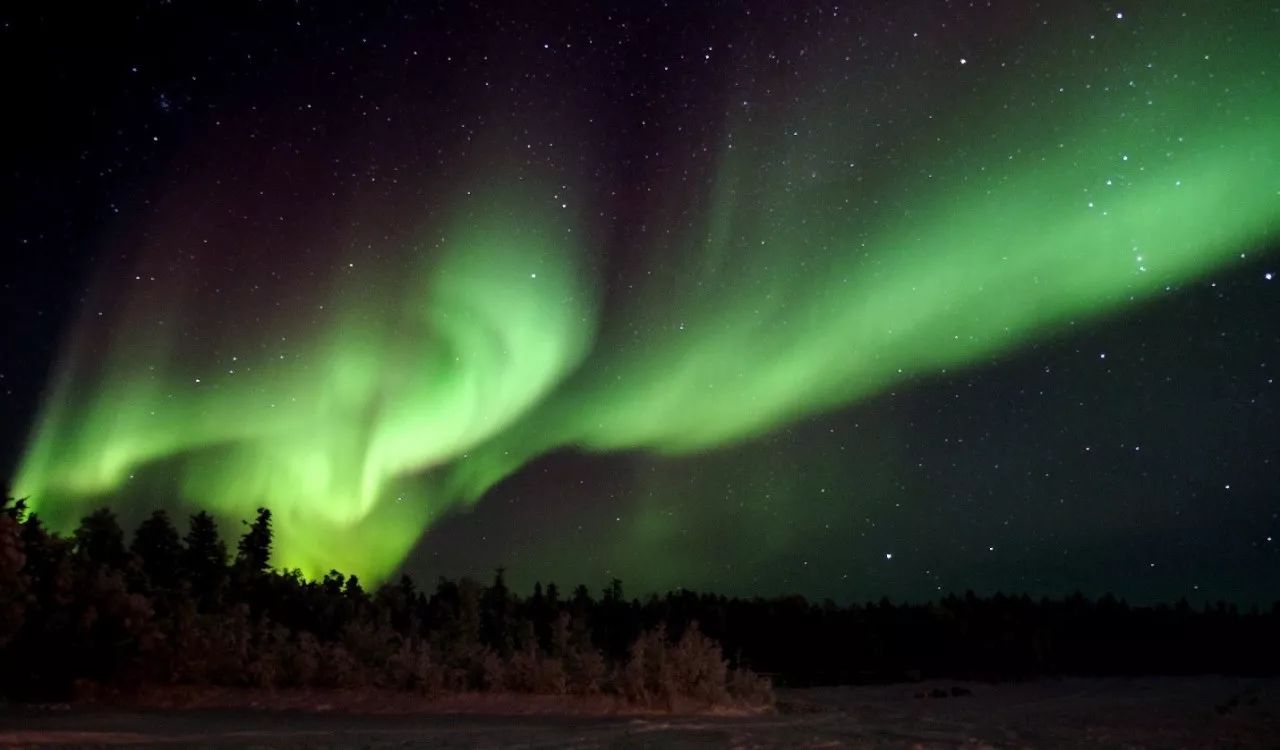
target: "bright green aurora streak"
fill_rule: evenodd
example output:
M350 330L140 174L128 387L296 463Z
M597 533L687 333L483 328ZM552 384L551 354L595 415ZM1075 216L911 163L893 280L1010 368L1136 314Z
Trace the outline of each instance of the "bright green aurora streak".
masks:
M695 226L684 224L645 252L655 272L605 314L590 258L608 249L584 244L591 235L570 212L530 196L549 192L505 175L447 201L446 221L425 221L409 251L327 288L306 290L306 303L324 311L309 326L266 324L222 332L222 349L246 352L240 371L211 376L190 363L227 362L141 322L156 307L131 295L129 310L105 332L89 316L67 350L13 488L55 524L70 525L90 506L140 484L237 519L266 503L281 516L276 562L314 574L334 565L376 579L391 573L438 514L468 503L533 457L563 445L603 451L642 449L676 454L716 448L879 392L908 377L987 363L1029 340L1108 313L1241 257L1280 233L1280 67L1267 22L1201 38L1189 29L1147 27L1141 48L1119 37L1066 87L1055 83L1067 42L1045 30L1027 40L1037 57L969 79L980 59L943 74L895 73L920 101L896 120L870 104L886 73L830 81L808 98L765 114L729 115L714 181ZM168 302L175 317L198 318L207 311L176 292ZM769 86L758 77L741 99L764 98ZM272 356L283 336L290 355Z

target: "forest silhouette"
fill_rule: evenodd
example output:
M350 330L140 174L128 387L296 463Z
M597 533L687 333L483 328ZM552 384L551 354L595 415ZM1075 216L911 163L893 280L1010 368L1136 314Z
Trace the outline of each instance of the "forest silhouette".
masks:
M87 685L122 691L159 685L227 686L265 688L369 688L411 691L430 697L474 691L614 696L631 704L661 709L685 705L772 706L773 687L944 678L1001 680L1063 675L1280 674L1280 605L1243 612L1227 602L1195 609L1184 599L1172 605L1133 606L1112 596L1036 600L1026 596L951 596L925 604L811 602L800 596L743 599L681 590L629 600L616 578L596 597L582 584L566 594L556 584L536 585L528 597L509 591L502 567L487 586L467 578L438 580L433 590L424 590L407 575L367 591L356 577L333 571L318 580L271 567L272 515L266 508L246 522L232 554L211 514L196 512L182 535L164 510L152 512L128 540L114 513L104 508L87 515L69 538L52 532L20 501L6 501L0 514L0 694L12 700L65 700Z

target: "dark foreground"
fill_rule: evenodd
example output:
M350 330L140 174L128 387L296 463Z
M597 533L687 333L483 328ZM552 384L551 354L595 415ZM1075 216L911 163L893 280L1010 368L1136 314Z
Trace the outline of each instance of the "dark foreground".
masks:
M164 743L172 746L292 748L345 747L725 747L993 747L1216 747L1271 748L1280 746L1280 680L1217 678L1162 678L1154 679L1072 679L1019 684L939 683L781 691L779 713L765 716L612 716L354 715L331 712L273 712L233 709L146 711L76 707L10 709L0 714L0 744L11 746L111 746Z

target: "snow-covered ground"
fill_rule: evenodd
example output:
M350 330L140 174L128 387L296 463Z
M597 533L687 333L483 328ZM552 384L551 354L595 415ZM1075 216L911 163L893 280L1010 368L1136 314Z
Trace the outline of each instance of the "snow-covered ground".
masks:
M1185 678L1047 680L1020 684L934 683L780 691L780 712L765 716L650 716L534 714L497 716L481 714L353 714L330 711L260 711L241 709L132 710L88 707L0 710L0 746L169 744L174 746L335 747L759 747L992 748L1087 747L1203 748L1215 747L1280 748L1280 680Z

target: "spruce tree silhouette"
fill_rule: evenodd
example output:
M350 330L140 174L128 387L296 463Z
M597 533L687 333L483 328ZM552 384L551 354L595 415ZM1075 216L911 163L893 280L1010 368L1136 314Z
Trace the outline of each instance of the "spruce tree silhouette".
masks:
M166 512L162 509L154 511L136 530L129 550L141 559L144 572L151 586L160 589L174 589L180 579L180 569L183 550L179 534Z
M510 593L505 583L505 569L501 567L496 569L493 584L486 590L482 599L481 620L481 643L494 649L505 658L510 656L514 648L514 635L510 627L511 609Z
M238 541L238 550L235 565L240 573L249 577L257 577L266 573L269 568L273 535L271 524L271 510L259 507L254 522L243 522L248 528Z
M227 553L226 547L220 536L216 522L212 516L203 510L190 517L189 533L184 537L185 547L182 556L183 562L182 566L183 574L190 583L194 598L205 607L217 601L226 575Z
M25 620L28 592L28 576L23 573L27 560L21 540L20 523L26 508L6 497L0 497L0 649L20 631Z
M77 553L91 562L110 567L121 567L127 557L124 541L124 533L119 524L115 513L106 508L102 508L83 518L80 525L74 532L74 540Z

